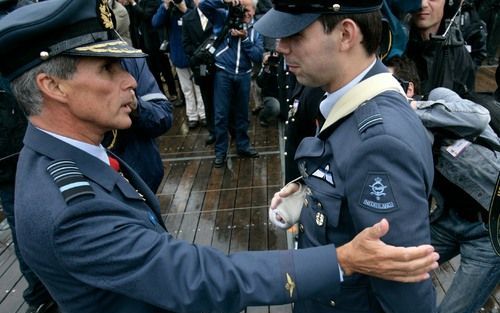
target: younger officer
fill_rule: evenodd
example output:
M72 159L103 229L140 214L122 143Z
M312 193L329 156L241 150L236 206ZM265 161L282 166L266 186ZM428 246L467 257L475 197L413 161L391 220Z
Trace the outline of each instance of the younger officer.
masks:
M382 0L348 1L292 1L276 0L273 8L256 23L255 27L262 35L281 39L276 50L284 55L290 69L296 76L299 83L312 87L322 87L327 93L327 98L320 103L320 113L326 120L317 136L303 139L295 155L302 178L304 197L300 218L298 242L299 248L317 247L330 244L341 245L352 239L363 229L384 216L391 222L391 231L383 238L392 244L414 246L430 242L430 234L427 201L431 190L433 175L433 164L431 148L423 126L409 105L399 84L376 57L382 32L380 8ZM356 312L377 313L381 312L428 313L435 312L435 295L431 280L413 284L402 284L365 275L357 274L344 278L339 294L332 297L319 295L312 300L306 300L295 305L294 312ZM299 185L292 183L276 194L271 205L272 210Z
M399 248L385 245L378 239L388 231L388 223L384 221L365 231L353 241L337 248L331 245L298 251L243 252L228 256L210 247L196 246L173 238L166 230L160 215L160 206L154 195L136 173L123 161L114 159L100 144L105 133L113 129L125 129L131 126L130 112L135 102L133 90L136 86L135 79L121 67L119 58L145 56L114 37L112 18L105 0L94 1L52 0L42 2L17 10L0 21L0 58L11 60L0 64L0 71L10 79L14 94L29 116L29 123L18 164L15 207L19 248L26 261L39 277L57 302L62 312L94 313L103 312L123 313L194 312L238 312L247 305L277 304L298 301L322 295L333 297L340 288L340 267L344 268L345 280L353 271L375 272L381 277L403 281L419 281L429 277L427 272L436 267L437 256L429 245L410 248ZM110 167L110 157L116 169Z

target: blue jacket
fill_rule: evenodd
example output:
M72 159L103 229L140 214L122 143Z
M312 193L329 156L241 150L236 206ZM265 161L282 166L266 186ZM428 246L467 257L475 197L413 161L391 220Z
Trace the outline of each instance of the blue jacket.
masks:
M340 277L337 263L335 246L331 245L305 250L242 252L228 255L211 247L200 246L176 239L166 231L160 213L160 205L155 196L129 165L119 159L122 170L127 180L102 161L30 125L27 130L18 165L15 210L19 248L26 262L42 281L58 304L62 312L95 313L224 312L239 312L246 306L294 302L320 295L332 295L340 289ZM69 167L73 179L69 184L58 177L55 170Z
M263 54L263 37L253 27L253 22L247 27L248 35L245 39L232 36L228 33L223 41L217 48L215 54L215 65L221 69L232 74L243 74L250 73L252 69L252 62L257 63L262 62ZM228 12L226 4L221 0L204 0L199 3L199 8L214 26L214 34L219 34L222 30L226 22Z
M168 11L162 3L153 17L151 23L154 28L158 28L165 26L167 30L170 49L169 57L175 67L181 68L185 68L189 67L188 58L184 50L182 42L182 17L184 14L176 8L171 8ZM186 3L190 3L188 0Z
M428 202L433 180L433 164L431 146L421 122L401 94L391 91L380 94L359 107L352 113L331 126L315 137L306 137L300 144L295 156L303 179L307 186L304 206L301 212L299 230L299 249L330 244L341 245L347 243L359 232L383 218L387 219L391 225L389 233L383 237L384 242L398 246L416 246L430 243L430 231ZM322 297L296 304L293 312L378 313L432 313L436 310L435 294L431 279L413 284L394 282L359 274L344 277L340 293L332 298ZM379 60L364 78L387 71Z
M118 131L113 146L110 150L127 162L141 177L151 189L154 192L156 192L163 178L164 170L156 138L168 131L172 125L173 116L171 106L166 97L160 90L144 59L130 58L123 58L122 63L125 68L137 81L136 94L138 101L138 106L136 111L131 114L132 122L131 128ZM104 145L108 146L113 139L109 138Z

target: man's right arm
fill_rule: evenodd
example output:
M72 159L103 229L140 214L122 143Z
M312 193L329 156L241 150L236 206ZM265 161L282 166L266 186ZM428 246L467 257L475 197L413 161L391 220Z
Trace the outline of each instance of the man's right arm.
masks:
M389 224L386 219L382 219L381 221L370 227L365 229L360 233L350 242L342 246L337 248L337 256L338 262L343 271L344 275L350 275L354 273L359 273L384 279L403 282L416 282L428 279L430 277L429 272L438 267L437 261L439 256L431 245L421 245L417 247L397 247L385 244L380 238L388 232L389 228Z
M342 269L344 275L351 275L354 273L359 273L384 279L403 282L417 282L430 278L429 272L438 267L437 261L439 256L431 245L422 245L415 247L398 247L385 244L381 239L389 230L389 224L387 220L383 219L374 225L365 229L345 245L336 248L337 257L338 263ZM276 208L282 199L294 193L299 189L299 185L295 183L290 183L275 194L271 202L271 209Z

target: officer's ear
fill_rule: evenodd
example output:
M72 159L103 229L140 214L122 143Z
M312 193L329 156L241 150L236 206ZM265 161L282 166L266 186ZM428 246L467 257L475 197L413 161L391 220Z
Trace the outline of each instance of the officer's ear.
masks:
M67 96L63 86L61 84L62 80L49 75L45 73L39 73L36 77L36 83L38 88L42 94L44 98L52 99L54 101L66 103L67 101Z
M362 41L362 35L360 30L357 24L351 19L347 18L339 22L335 28L339 27L339 29L341 36L340 40L339 47L341 51L347 51L351 49L355 44Z

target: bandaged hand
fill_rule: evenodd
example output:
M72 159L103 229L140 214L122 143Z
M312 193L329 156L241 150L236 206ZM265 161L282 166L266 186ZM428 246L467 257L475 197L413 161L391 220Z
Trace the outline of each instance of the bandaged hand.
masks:
M269 210L269 219L273 224L282 229L287 229L289 228L299 221L302 208L305 196L305 189L300 183L291 182L285 186L273 196Z

